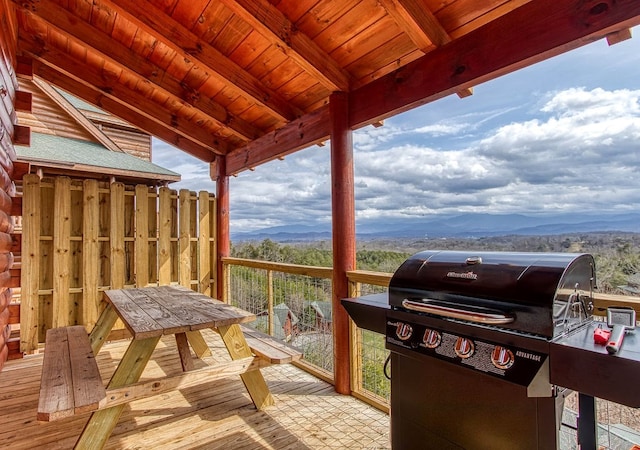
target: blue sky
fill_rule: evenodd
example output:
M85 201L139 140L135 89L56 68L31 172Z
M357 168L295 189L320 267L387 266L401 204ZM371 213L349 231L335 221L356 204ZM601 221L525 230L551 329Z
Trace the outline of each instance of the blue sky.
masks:
M635 27L634 38L610 47L602 40L475 87L473 96L461 99L454 95L386 120L382 128L366 127L354 133L354 151L357 224L470 212L536 214L640 211L640 35L640 27ZM319 225L329 230L331 217L329 143L323 147L315 146L240 174L230 180L230 216L232 230L245 231L292 224ZM155 163L181 173L183 181L171 187L216 192L206 164L155 140L153 150Z

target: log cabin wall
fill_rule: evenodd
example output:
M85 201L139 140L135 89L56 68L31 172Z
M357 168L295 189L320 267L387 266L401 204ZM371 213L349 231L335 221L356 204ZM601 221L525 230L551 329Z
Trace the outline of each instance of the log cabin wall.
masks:
M91 111L81 110L83 114L95 124L115 143L125 152L136 157L147 161L151 161L152 140L150 135L109 114L102 113L98 113Z
M92 142L99 142L84 127L79 125L73 114L80 114L89 121L112 141L121 150L133 156L147 161L151 161L151 136L132 126L123 120L101 111L70 96L66 95L41 80L19 79L20 89L31 94L33 99L32 111L28 113L18 112L18 123L25 126L29 126L33 132ZM59 99L61 103L57 103L55 99Z
M31 93L33 101L32 111L28 113L18 113L18 120L21 125L29 126L33 132L53 135L66 138L78 139L86 141L95 141L89 133L83 128L78 126L75 120L69 115L64 113L54 101L39 90L32 80L26 79L19 79L19 85L22 90Z
M19 90L15 71L16 63L17 33L17 23L13 6L6 0L1 0L0 7L0 371L8 358L11 334L11 311L9 306L12 296L12 269L14 261L14 245L11 234L13 230L13 222L11 217L14 205L15 187L12 177L14 173L15 150L13 145L17 141L28 142L29 130L16 125L16 104L26 109L30 108L30 96Z
M33 354L44 340L48 328L80 324L92 329L102 308L102 290L155 285L179 284L209 295L216 293L215 278L216 259L215 224L216 199L212 193L179 191L142 185L129 186L119 183L99 182L93 179L73 180L67 177L43 178L30 174L23 177L22 219L22 239L23 265L21 277L20 328L21 352Z

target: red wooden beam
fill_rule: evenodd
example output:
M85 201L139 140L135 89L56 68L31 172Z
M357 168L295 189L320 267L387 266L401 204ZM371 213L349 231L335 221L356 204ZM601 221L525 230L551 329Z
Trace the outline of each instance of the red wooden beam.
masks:
M245 170L275 159L283 157L296 151L327 140L329 136L329 107L323 107L315 111L291 122L286 126L265 135L240 148L230 151L226 157L226 175L234 175L241 171Z
M435 50L414 62L353 92L350 99L351 108L349 122L352 128L357 128L408 110L519 69L602 38L617 31L640 23L640 2L632 0L537 0L528 3L493 21Z

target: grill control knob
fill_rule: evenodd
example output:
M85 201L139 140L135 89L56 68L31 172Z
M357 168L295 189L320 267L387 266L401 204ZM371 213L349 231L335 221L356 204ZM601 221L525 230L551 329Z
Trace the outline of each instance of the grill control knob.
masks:
M441 333L435 330L430 329L426 329L423 336L423 342L426 347L432 349L436 348L440 345L441 341Z
M411 325L406 323L400 322L399 321L396 327L396 335L401 341L405 341L407 340L412 336L413 330Z
M472 340L468 339L469 338L458 337L456 341L454 350L457 356L463 359L469 358L473 355L475 350L475 346Z
M514 355L512 351L504 347L500 346L496 346L491 354L491 358L493 365L497 368L506 370L512 366L515 360Z

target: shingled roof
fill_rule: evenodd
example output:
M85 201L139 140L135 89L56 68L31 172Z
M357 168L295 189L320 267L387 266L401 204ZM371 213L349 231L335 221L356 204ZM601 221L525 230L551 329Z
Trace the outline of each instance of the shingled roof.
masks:
M164 184L179 181L182 177L177 173L159 166L151 162L151 137L135 127L63 91L57 89L40 79L35 78L31 80L20 80L21 88L31 93L33 97L33 107L31 112L19 112L18 117L19 123L30 126L32 130L29 146L16 145L16 150L18 161L31 164L31 172L40 169L46 174L63 174L69 176L109 179L114 177L121 181L148 184Z
M38 133L31 133L31 147L16 146L18 161L28 162L33 166L47 167L49 173L59 172L60 174L96 177L96 172L107 178L114 177L139 182L173 182L181 180L180 174L159 166L151 162L140 159L123 152L114 152L99 144L91 142Z

